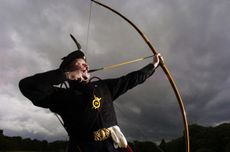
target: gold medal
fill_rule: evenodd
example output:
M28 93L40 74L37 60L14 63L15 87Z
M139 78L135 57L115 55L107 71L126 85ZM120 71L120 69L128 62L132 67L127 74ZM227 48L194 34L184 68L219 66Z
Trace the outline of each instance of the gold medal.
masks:
M101 98L98 97L94 95L94 101L93 99L92 104L94 109L98 109L99 108L101 103L100 102Z

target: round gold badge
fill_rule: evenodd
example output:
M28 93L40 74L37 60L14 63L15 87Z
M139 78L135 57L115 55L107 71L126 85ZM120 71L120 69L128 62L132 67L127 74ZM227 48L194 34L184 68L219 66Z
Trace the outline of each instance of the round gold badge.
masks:
M98 97L94 95L94 101L93 99L92 104L94 109L98 109L99 108L101 103L100 102L101 98Z

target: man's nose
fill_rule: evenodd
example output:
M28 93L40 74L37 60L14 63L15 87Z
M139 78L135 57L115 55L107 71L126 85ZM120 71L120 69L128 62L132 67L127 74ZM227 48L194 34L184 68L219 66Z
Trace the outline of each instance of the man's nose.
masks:
M84 64L83 66L88 70L89 68L88 64Z

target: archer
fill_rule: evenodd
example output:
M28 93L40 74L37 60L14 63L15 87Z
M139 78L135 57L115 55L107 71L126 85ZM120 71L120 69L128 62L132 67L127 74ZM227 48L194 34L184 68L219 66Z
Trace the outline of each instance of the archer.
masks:
M154 73L156 68L159 66L159 62L163 59L159 53L153 57L153 61L141 69L130 73L119 78L107 79L103 80L99 79L93 82L90 78L89 67L84 54L81 50L81 45L77 42L78 50L74 51L63 58L63 60L58 69L36 74L23 79L19 83L19 87L23 95L27 97L35 106L47 108L61 116L61 117L64 122L64 126L69 136L68 152L126 152L132 152L131 148L128 145L125 137L119 127L113 105L113 103L118 97L134 87L142 83ZM69 87L65 88L61 88L56 86L63 83L68 83Z

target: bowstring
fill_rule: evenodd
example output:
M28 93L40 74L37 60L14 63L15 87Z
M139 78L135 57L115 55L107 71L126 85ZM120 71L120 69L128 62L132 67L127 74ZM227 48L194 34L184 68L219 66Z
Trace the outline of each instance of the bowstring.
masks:
M118 104L114 103L114 106L117 110L117 112L118 110L122 117L123 115L123 118L128 119L129 118L125 112L120 108ZM141 134L142 138L147 138L146 134L140 129L142 128L137 127L136 125L134 129L136 130Z
M89 42L90 28L91 23L92 9L92 3L94 2L90 1L90 7L88 21L87 30L86 45L85 54L87 55L88 44ZM64 128L66 131L66 128L63 121L57 113L54 113L54 114L57 118L58 120ZM61 84L60 87L60 88L67 88L65 89L69 88L67 84L65 82ZM63 151L66 152L67 152L68 148L68 146L65 147L67 148ZM66 144L69 138L69 135L66 139ZM64 84L64 87L63 86Z
M93 1L91 0L90 1L90 5L89 14L88 21L87 30L86 45L85 54L87 54L88 50L89 39L90 33L90 29L92 14L92 5ZM114 104L114 107L118 110L120 114L124 116L125 118L129 118L128 117L125 113L125 112L122 111L120 107L116 104ZM138 127L135 127L136 130L139 131L139 132L142 136L143 138L147 138L146 134ZM165 152L161 150L159 146L155 146L162 152Z
M87 31L86 43L85 47L86 45L85 53L87 56L88 47L90 32L91 19L92 13L92 3L94 2L90 1L90 5L89 14L88 20Z
M90 0L90 5L89 14L88 21L87 30L86 45L85 54L88 54L86 53L88 50L89 39L90 33L90 29L92 14L92 6L93 2L94 1ZM128 118L128 116L126 116L125 112L123 112L119 106L115 104L114 105L115 107L120 113L122 115L126 118ZM143 138L147 138L146 137L145 133L140 129L141 128L135 127L137 131L139 131Z

